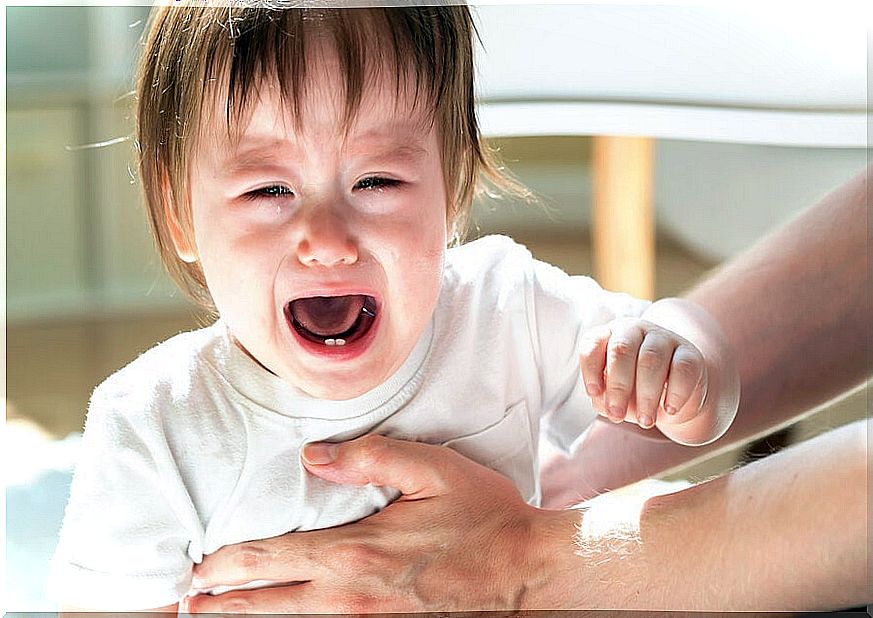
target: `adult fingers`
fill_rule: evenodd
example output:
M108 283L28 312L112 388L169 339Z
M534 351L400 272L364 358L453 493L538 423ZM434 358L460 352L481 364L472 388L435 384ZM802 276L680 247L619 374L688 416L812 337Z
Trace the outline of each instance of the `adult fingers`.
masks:
M285 582L330 578L353 561L373 526L389 512L390 508L378 515L354 524L318 531L296 532L272 538L227 546L207 556L194 570L194 587L206 589L218 585L233 585L259 580ZM399 501L430 498L474 484L478 474L487 471L448 448L391 439L379 436L368 436L346 443L335 444L332 457L326 457L310 444L305 451L304 463L311 472L329 480L361 484L369 482L398 488L404 494ZM323 462L314 464L313 459Z
M446 492L455 478L460 456L448 448L373 435L368 435L348 442L335 444L313 443L303 448L303 464L312 474L333 482L345 484L369 484L394 487L408 498L419 499L440 495Z
M219 595L200 595L188 598L181 608L192 614L206 613L247 614L279 614L277 615L324 613L337 614L370 613L380 610L381 600L365 595L343 594L338 590L330 591L313 583L298 584L250 590L234 591Z
M636 371L636 380L635 385L637 414L640 426L644 428L651 428L655 423L675 347L675 343L661 332L654 330L647 332L640 347Z
M236 581L262 579L273 581L308 580L301 586L283 586L268 590L233 592L220 597L193 599L195 611L225 611L290 614L324 612L404 612L466 607L505 608L527 591L532 565L540 565L540 543L530 543L534 530L553 530L553 514L527 505L507 477L438 446L411 451L446 462L446 479L455 484L445 494L426 499L397 500L375 515L358 522L321 531L293 533L269 541L267 545L279 542L275 553L257 557L270 561L274 558L288 566L275 569L255 559L257 576L251 569L253 560L241 561L248 567L237 572ZM561 524L560 544L572 535L576 515ZM224 549L206 558L198 570L209 567L210 561L233 556ZM225 583L226 578L216 566L215 584ZM262 541L248 546L262 547Z
M623 421L626 416L635 380L637 359L644 334L642 329L636 322L625 325L617 324L612 327L612 334L607 345L606 362L606 408L610 419L616 422Z
M701 354L695 347L689 344L681 344L675 349L671 362L667 382L667 389L664 397L665 411L670 415L676 415L683 407L697 390L705 387L705 377L704 362ZM689 419L697 414L690 414Z
M196 589L208 589L216 586L237 585L260 580L281 582L306 581L322 572L321 561L316 558L318 549L329 543L336 543L342 536L342 527L321 531L295 532L276 537L225 546L204 557L202 563L194 565L192 587Z

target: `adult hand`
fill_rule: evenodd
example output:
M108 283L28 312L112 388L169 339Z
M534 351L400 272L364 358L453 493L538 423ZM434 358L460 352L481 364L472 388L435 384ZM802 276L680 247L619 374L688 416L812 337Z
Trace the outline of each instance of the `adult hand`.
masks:
M579 514L572 511L544 511L527 505L508 479L445 448L370 435L345 443L333 445L309 445L304 452L304 464L311 473L337 483L386 485L398 489L403 496L380 512L356 523L324 530L302 532L221 548L194 568L195 586L205 589L262 580L294 583L265 589L229 592L218 596L200 595L187 599L188 612L287 613L361 613L566 607L571 600L554 575L566 561L575 562L573 538Z

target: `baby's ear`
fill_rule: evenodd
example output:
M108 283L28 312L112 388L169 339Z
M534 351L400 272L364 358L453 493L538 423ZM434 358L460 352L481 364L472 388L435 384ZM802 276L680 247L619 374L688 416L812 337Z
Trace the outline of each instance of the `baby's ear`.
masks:
M179 220L178 208L177 208L168 181L165 176L162 186L164 215L174 248L179 259L187 263L195 263L198 259L198 254L193 239L189 237Z

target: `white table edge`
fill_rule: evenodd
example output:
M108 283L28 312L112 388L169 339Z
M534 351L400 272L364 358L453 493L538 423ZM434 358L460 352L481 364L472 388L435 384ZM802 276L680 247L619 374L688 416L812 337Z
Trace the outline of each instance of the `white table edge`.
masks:
M650 103L571 101L491 101L479 100L479 115L482 134L488 137L592 135L629 136L644 136L653 138L823 148L867 148L867 110L821 111L802 109L761 109Z

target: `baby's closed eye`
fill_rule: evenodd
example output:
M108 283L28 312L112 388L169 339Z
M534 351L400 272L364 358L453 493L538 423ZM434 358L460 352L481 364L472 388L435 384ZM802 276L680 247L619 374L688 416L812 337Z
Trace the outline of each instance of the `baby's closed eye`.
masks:
M283 198L294 196L294 192L288 187L283 185L275 184L273 185L269 185L247 192L244 196L246 199L253 200L264 198L268 199Z
M403 181L393 178L381 176L368 176L361 179L355 183L354 188L356 190L379 190L389 188L397 187L403 184Z

